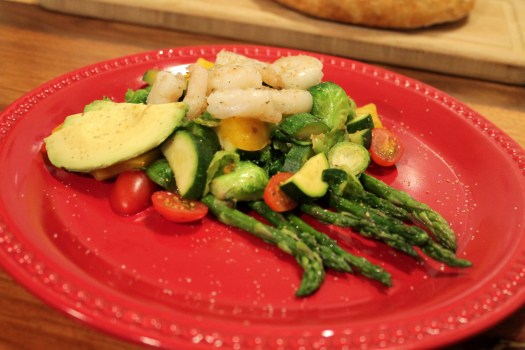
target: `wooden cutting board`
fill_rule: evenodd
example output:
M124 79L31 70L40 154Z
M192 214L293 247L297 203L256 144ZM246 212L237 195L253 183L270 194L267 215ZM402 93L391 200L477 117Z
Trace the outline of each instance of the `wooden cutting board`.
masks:
M294 48L336 55L366 61L396 65L495 81L511 84L525 85L525 0L477 0L475 8L468 19L455 23L436 26L431 28L409 31L383 30L343 24L311 18L286 8L269 0L75 0L39 0L39 4L46 9L67 13L92 17L215 35L261 44Z

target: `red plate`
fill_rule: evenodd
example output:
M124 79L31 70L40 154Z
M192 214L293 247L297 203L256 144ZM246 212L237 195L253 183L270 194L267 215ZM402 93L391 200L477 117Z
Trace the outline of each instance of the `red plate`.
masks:
M5 270L41 299L77 319L127 340L169 348L350 348L354 347L387 348L435 347L455 342L493 325L523 304L525 297L525 165L523 149L488 121L461 103L432 87L386 70L350 60L316 54L325 64L325 79L339 82L359 104L375 102L386 123L398 132L406 145L406 154L395 170L374 174L389 183L408 192L442 212L458 233L459 256L472 260L474 267L456 271L429 260L417 262L373 242L362 240L347 230L332 230L346 248L382 265L392 273L394 286L386 288L355 275L329 273L320 291L309 298L294 298L301 272L292 258L241 231L229 229L209 217L199 224L179 225L167 222L150 210L129 218L114 215L108 203L109 184L46 167L39 152L43 139L67 115L80 111L87 102L107 96L121 101L127 89L140 87L142 74L151 67L166 68L193 62L200 56L212 60L223 46L179 48L138 54L92 65L59 77L17 100L0 115L0 260ZM230 50L268 61L300 51L258 46L225 46Z

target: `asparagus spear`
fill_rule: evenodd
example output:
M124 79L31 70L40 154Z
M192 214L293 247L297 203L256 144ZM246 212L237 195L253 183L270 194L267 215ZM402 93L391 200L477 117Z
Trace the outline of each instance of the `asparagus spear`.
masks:
M369 220L357 217L349 213L338 213L327 210L315 204L301 204L300 209L304 212L323 222L329 223L343 227L351 227L357 230L362 235L368 238L372 238L381 241L395 249L403 252L413 257L419 258L419 256L417 252L410 243L406 241L403 237L396 234L391 234L382 227L374 223Z
M329 202L331 207L341 212L347 212L381 226L387 228L389 233L394 233L400 235L413 245L420 246L426 244L431 239L427 232L416 226L407 226L401 221L395 218L389 217L381 213L377 210L367 206L363 203L357 203L349 199L344 198L331 193L329 196Z
M361 203L365 204L370 207L377 209L388 216L396 218L405 221L410 221L410 214L404 209L395 205L386 199L379 197L372 193L365 191L362 185L357 177L340 169L335 168L331 168L323 171L323 181L328 183L331 191L336 195Z
M465 259L458 258L453 252L445 248L433 241L429 241L426 245L421 246L421 250L427 255L435 260L440 261L452 267L468 267L473 266L471 262Z
M391 277L389 273L381 267L372 263L365 258L356 256L348 252L339 246L337 242L322 232L318 231L294 214L288 214L287 217L290 223L296 226L299 231L308 232L312 234L320 244L331 247L333 251L344 259L353 267L366 277L377 280L386 285L391 287Z
M226 203L209 194L200 199L222 223L242 229L270 243L275 244L278 248L294 257L298 263L303 269L303 274L300 286L296 292L296 296L303 297L311 294L318 290L324 280L325 273L321 259L318 254L312 251L303 241L293 238L287 233L273 227L264 224L252 217L236 209L232 208Z
M435 260L442 262L453 267L467 267L471 266L471 262L457 257L453 252L445 248L433 241L429 235L422 229L416 226L410 226L406 225L400 220L383 216L375 212L374 209L358 204L344 198L331 194L329 198L330 203L335 209L349 212L354 215L366 218L385 228L388 232L401 235L410 243L421 248L424 253Z
M279 229L292 231L294 235L296 235L314 251L316 251L321 257L327 268L331 268L337 271L346 272L352 272L350 265L348 265L347 261L333 250L331 245L325 244L318 241L316 236L306 231L298 229L287 220L283 215L272 210L262 201L249 202L250 207L265 218Z
M360 175L360 180L366 190L380 197L388 200L394 204L408 211L413 222L421 224L434 234L435 237L441 245L452 252L456 252L456 237L454 232L446 220L438 213L425 204L418 201L405 192L393 188L381 181L365 173Z
M377 280L386 285L391 286L391 275L381 267L370 262L365 258L355 256L341 248L337 242L325 234L317 230L305 222L296 215L289 213L285 216L273 211L262 201L250 203L250 207L264 217L270 222L280 228L287 228L292 230L313 249L319 249L319 253L328 267L338 271L352 272L352 266L362 273L366 277ZM340 268L345 266L345 269Z

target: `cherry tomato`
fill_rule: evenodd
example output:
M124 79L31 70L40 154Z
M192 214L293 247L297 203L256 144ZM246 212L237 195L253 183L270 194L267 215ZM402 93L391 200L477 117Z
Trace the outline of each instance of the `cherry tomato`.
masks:
M280 189L280 185L288 179L294 174L290 172L279 172L271 177L268 183L265 188L263 195L264 202L274 211L279 212L284 212L293 209L297 206L296 202Z
M115 212L121 215L133 215L145 209L151 205L151 196L159 187L151 180L149 178L144 171L138 170L130 170L119 174L113 186L110 196L110 205Z
M391 131L385 128L374 128L372 131L372 139L370 149L370 154L373 161L377 164L383 166L391 166L397 163L403 154L404 152L404 146L398 136Z
M196 221L202 219L208 213L208 206L197 200L183 199L179 194L162 190L160 191L156 191L151 197L153 206L158 213L165 218L170 221L181 223Z

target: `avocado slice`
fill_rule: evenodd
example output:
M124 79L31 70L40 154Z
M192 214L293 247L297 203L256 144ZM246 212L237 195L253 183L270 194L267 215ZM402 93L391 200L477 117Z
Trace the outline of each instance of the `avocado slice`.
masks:
M160 145L181 124L187 109L186 105L180 102L152 105L108 102L103 104L102 108L88 111L83 113L69 116L60 128L44 139L49 160L54 166L77 172L89 172L96 169L107 167L118 162L132 158L148 151Z

